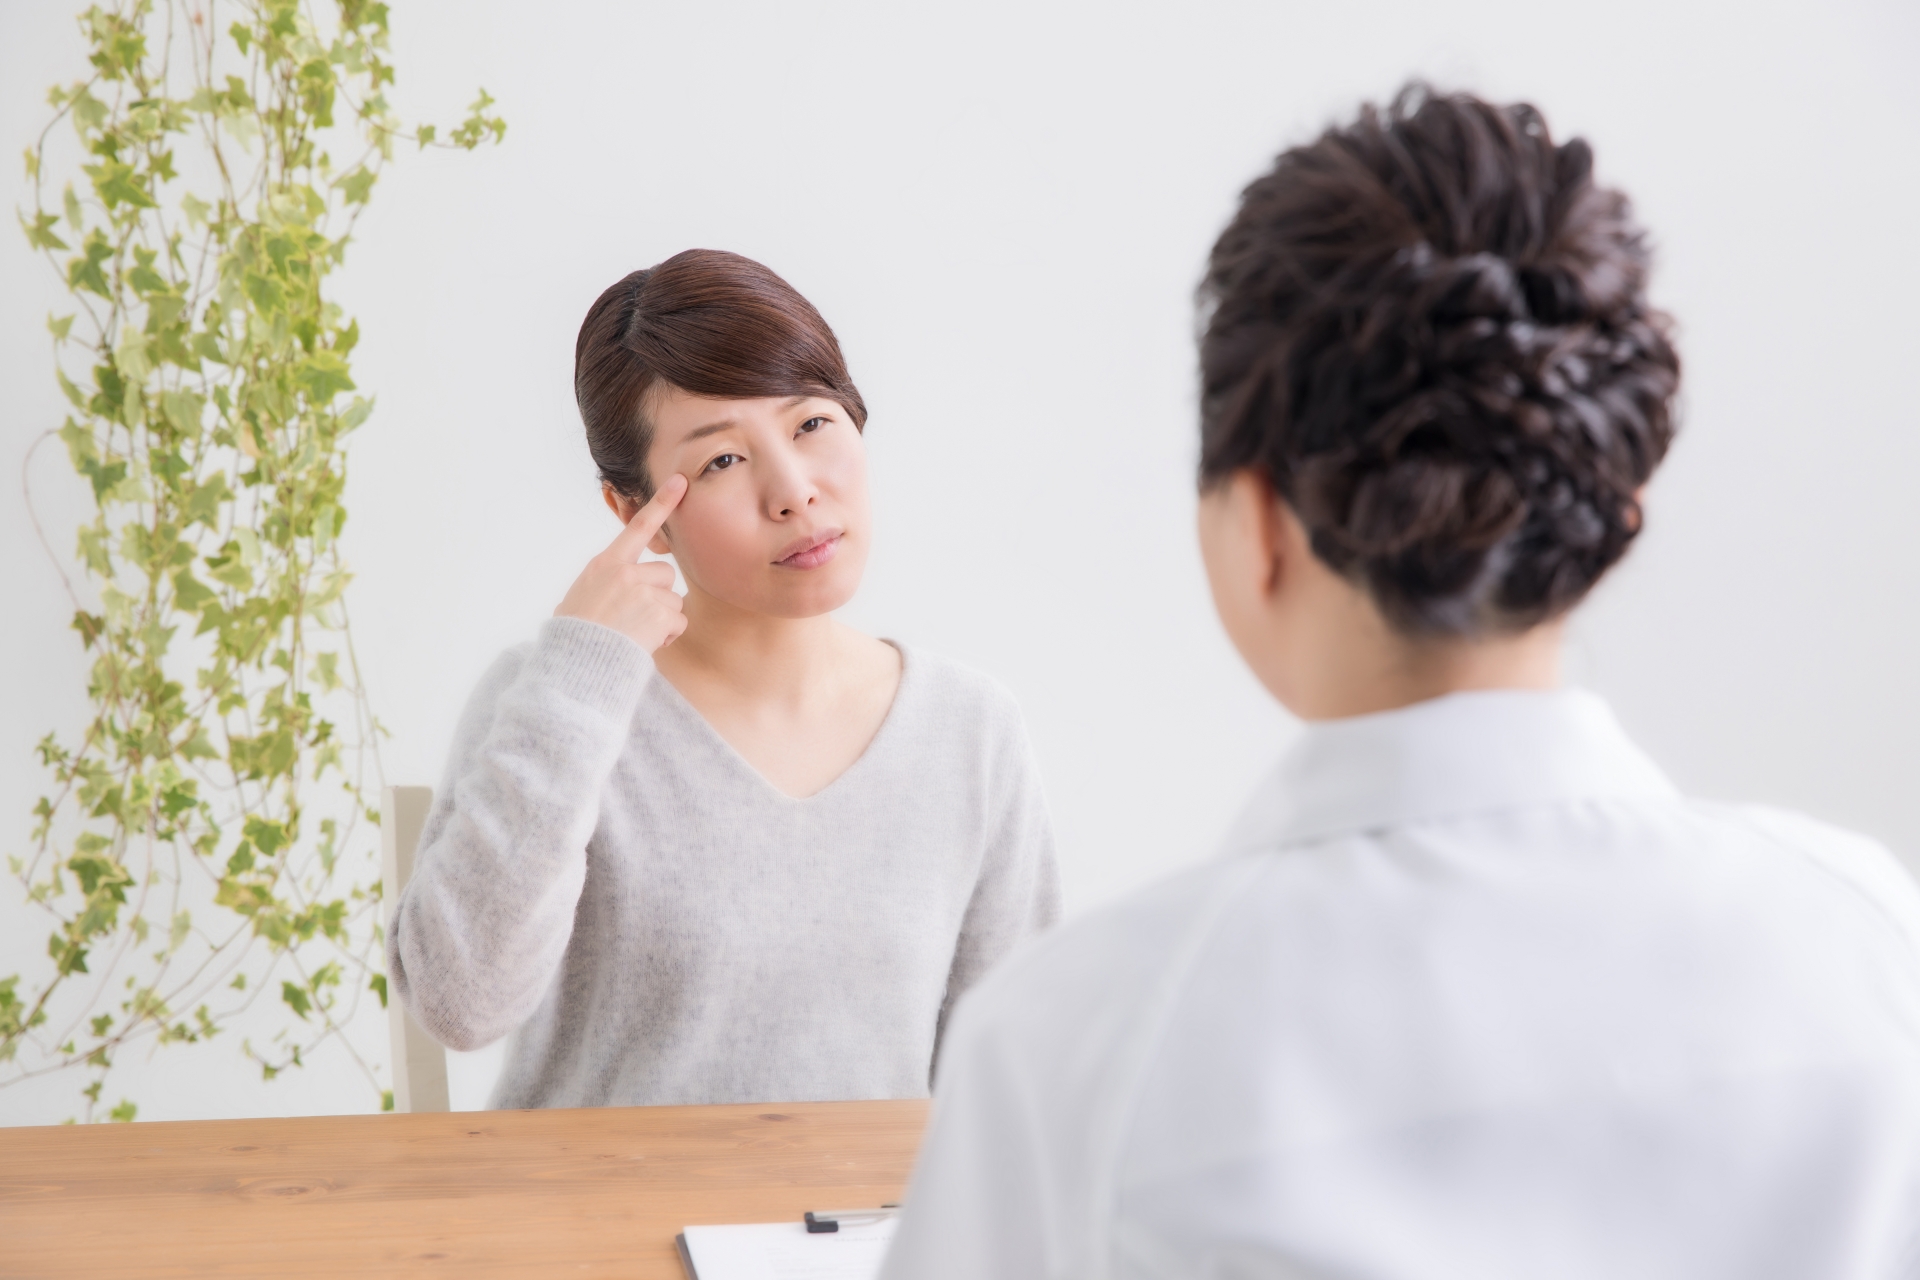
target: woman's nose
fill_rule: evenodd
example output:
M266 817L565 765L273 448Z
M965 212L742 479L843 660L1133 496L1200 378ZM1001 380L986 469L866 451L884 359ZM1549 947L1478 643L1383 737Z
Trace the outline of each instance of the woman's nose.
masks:
M768 511L776 519L791 518L816 502L818 497L818 489L804 468L798 465L798 460L787 459L777 465L771 478L768 493Z

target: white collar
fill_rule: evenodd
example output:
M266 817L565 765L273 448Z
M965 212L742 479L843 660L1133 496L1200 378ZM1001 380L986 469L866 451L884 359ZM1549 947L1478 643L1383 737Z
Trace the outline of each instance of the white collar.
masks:
M1224 853L1248 852L1390 826L1556 802L1618 798L1674 798L1679 794L1658 767L1629 740L1603 699L1582 689L1497 690L1454 693L1394 710L1309 725L1253 797L1224 844Z

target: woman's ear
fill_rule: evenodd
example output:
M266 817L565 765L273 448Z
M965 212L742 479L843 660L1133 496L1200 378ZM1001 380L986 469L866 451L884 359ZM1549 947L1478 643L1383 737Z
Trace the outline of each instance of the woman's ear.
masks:
M638 509L638 504L618 493L612 485L603 482L602 487L603 501L623 524L629 522Z
M603 482L602 489L603 501L623 524L630 522L643 504L618 492L610 485ZM648 543L648 550L656 554L665 555L673 553L665 524Z
M602 483L603 501L623 524L630 522L643 504L617 492L610 484ZM671 554L670 540L664 524L648 544L648 550L656 554L664 555Z
M1247 500L1251 508L1251 518L1257 526L1257 545L1262 558L1264 592L1270 597L1281 588L1283 575L1298 572L1303 558L1311 555L1310 538L1303 524L1287 502L1280 496L1265 473L1250 470L1240 473L1249 489Z
M1202 550L1217 586L1245 596L1248 607L1259 601L1270 601L1282 588L1286 576L1299 571L1301 558L1311 555L1310 540L1304 526L1261 471L1247 467L1230 475L1203 491L1200 508Z
M1198 507L1199 540L1215 606L1227 630L1244 655L1259 643L1266 626L1264 617L1280 573L1272 490L1262 477L1250 470L1241 470L1208 484L1202 491Z

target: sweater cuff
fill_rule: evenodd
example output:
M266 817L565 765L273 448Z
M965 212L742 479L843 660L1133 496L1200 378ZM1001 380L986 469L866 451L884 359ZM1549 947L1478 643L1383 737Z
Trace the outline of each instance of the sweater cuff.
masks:
M558 691L575 702L619 719L630 717L654 669L651 658L641 646L622 633L587 620L565 616L548 618L543 624L523 675Z

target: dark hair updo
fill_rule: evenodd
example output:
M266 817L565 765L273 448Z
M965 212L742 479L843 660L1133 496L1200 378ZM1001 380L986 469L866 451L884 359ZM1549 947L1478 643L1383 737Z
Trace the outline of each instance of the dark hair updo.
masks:
M645 501L654 491L645 463L654 432L645 415L647 395L662 383L696 395L732 399L803 395L836 399L862 430L868 414L832 330L809 302L774 272L753 260L722 250L686 250L651 268L632 272L600 295L590 309L576 339L575 391L590 450L603 482L630 499Z
M1529 105L1501 106L1410 84L1385 111L1366 106L1355 122L1286 152L1244 192L1239 212L1215 244L1199 295L1203 314L1200 478L1210 485L1245 467L1263 470L1309 531L1315 554L1367 591L1393 627L1410 636L1468 636L1518 631L1566 612L1622 556L1642 524L1637 494L1670 447L1679 367L1666 318L1645 300L1649 253L1623 193L1594 185L1592 149L1579 139L1556 146L1540 113Z

